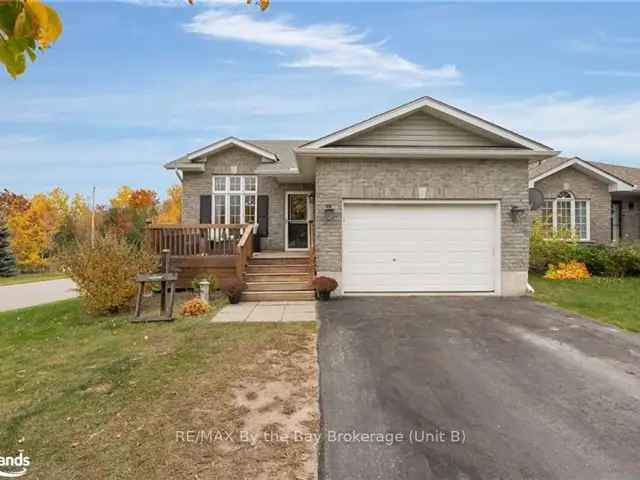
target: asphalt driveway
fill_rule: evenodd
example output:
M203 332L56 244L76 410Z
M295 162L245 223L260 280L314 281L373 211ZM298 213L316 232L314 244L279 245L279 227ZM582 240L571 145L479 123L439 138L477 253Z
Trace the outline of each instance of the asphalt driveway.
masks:
M320 466L321 478L334 480L379 479L492 479L630 480L640 478L640 337L587 321L524 298L448 297L378 297L374 298L348 298L319 303L320 332L319 351L323 436Z

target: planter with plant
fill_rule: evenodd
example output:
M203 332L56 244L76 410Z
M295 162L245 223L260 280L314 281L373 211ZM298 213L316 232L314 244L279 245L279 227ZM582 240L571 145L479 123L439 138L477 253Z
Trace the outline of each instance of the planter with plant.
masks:
M319 276L312 281L312 285L316 292L316 296L321 300L325 301L330 299L331 292L333 292L339 286L336 280L330 277Z
M223 293L227 296L231 304L236 304L240 302L241 295L245 288L245 284L237 278L229 278L231 279L226 279L220 282L220 288Z

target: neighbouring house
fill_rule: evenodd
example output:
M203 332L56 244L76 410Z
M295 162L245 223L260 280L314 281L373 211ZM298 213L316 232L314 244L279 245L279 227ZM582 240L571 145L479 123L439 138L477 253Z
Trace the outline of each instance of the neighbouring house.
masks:
M597 162L588 162L578 157L568 158L559 156L531 164L529 187L540 189L545 199L543 207L534 213L551 230L567 229L573 232L580 241L605 244L623 241L636 241L640 239L640 169Z
M308 281L316 273L337 278L341 294L478 293L500 295L520 295L526 292L528 274L529 184L543 190L550 203L545 205L545 221L566 223L564 195L570 194L571 225L581 230L587 221L585 238L605 242L611 237L606 213L620 196L634 192L632 183L610 168L576 159L558 159L559 151L432 98L426 96L314 140L265 140L225 138L164 165L176 171L183 183L183 226L153 226L151 242L155 249L170 248L177 257L186 278L196 276L200 269L212 269L223 275L241 276L246 282L245 300L313 298ZM635 228L624 223L624 211L633 208L628 200L621 204L622 232Z

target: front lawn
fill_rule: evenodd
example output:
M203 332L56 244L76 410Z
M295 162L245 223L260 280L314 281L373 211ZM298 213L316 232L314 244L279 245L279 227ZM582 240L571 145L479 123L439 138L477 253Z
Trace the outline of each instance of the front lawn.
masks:
M0 286L20 284L36 282L56 279L67 278L66 274L54 272L45 272L43 273L25 273L19 274L15 276L9 277L0 277Z
M617 278L594 277L586 280L548 280L539 275L530 274L529 281L535 290L534 298L543 302L548 303L605 323L609 323L634 332L640 332L640 278L635 277Z
M283 478L302 478L301 471L314 466L307 445L248 445L235 442L241 428L259 432L268 427L259 423L266 415L270 429L278 429L290 419L310 419L307 430L316 432L315 323L212 324L209 317L179 319L172 323L129 324L126 316L92 318L85 315L77 299L0 314L0 452L5 456L21 450L33 460L27 477L52 479L89 478L191 479L196 478L274 478L280 471ZM234 443L219 441L214 434L219 431L234 433ZM190 437L185 431L208 431L200 437Z

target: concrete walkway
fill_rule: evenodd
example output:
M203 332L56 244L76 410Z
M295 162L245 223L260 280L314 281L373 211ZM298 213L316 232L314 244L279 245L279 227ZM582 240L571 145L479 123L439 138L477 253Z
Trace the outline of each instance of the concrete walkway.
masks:
M317 317L315 301L265 301L261 302L243 302L238 304L225 306L212 320L212 323L225 322L283 322L306 321L315 321Z
M74 298L78 295L73 281L69 279L58 279L39 282L4 286L0 287L0 311L10 310L28 307L67 299Z

